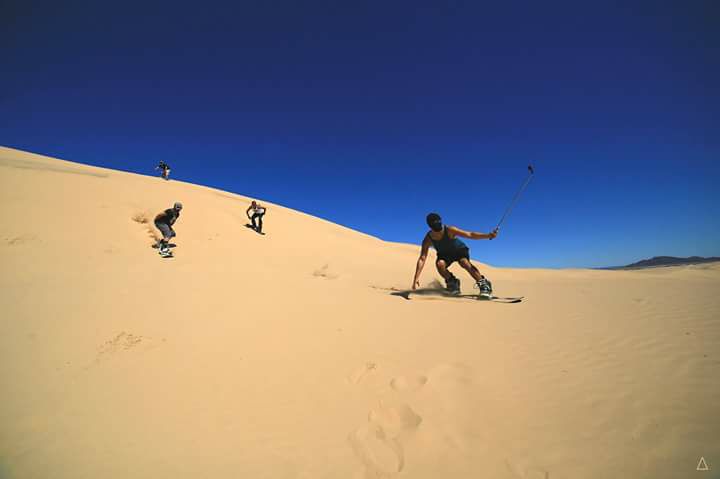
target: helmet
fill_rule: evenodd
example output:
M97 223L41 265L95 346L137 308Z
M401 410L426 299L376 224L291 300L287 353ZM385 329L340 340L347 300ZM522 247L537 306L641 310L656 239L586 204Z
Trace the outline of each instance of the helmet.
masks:
M176 202L173 207L176 210L181 210L183 207L181 203L180 202Z

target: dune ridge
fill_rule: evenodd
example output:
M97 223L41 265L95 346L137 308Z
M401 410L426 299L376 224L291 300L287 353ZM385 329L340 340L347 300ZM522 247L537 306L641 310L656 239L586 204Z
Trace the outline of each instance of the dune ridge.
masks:
M711 264L630 271L506 269L475 263L492 278L498 295L525 296L524 303L509 305L441 298L405 300L389 293L409 286L419 246L390 243L260 199L269 206L263 237L244 227L249 198L211 188L89 166L0 147L0 296L4 312L0 321L0 478L156 478L160 477L345 478L658 478L695 477L701 456L709 463L708 478L720 471L720 298L720 264ZM185 206L176 227L175 258L163 261L153 248L152 217L178 200ZM424 286L440 280L429 264L421 279ZM458 272L465 293L472 292L470 278Z

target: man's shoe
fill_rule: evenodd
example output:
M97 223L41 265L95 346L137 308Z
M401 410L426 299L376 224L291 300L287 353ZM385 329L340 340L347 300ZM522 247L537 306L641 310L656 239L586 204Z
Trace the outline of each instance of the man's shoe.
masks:
M447 291L453 294L459 294L460 292L460 280L453 275L454 276L452 276L446 280L447 287Z
M486 278L484 278L478 281L477 281L476 285L480 292L480 296L483 297L488 298L492 297L492 283Z

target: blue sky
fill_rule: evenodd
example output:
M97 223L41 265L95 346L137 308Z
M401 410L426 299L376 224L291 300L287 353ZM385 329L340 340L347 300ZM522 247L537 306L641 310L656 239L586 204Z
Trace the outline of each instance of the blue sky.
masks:
M171 164L175 178L253 196L313 214L387 240L419 243L425 231L424 215L438 211L448 223L472 230L490 231L533 164L538 172L495 241L471 242L473 258L496 265L561 267L617 265L656 255L720 255L720 93L720 8L711 2L434 2L255 1L187 3L179 2L42 2L9 0L0 13L0 144L84 163L148 174L160 158ZM269 213L265 229L273 231Z

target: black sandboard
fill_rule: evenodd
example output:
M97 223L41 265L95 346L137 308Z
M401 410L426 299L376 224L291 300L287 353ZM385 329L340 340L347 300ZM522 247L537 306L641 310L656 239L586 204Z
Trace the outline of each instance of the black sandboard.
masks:
M172 248L176 247L177 245L173 243L170 243L166 245L167 247ZM152 248L156 249L158 248L158 244L156 243L152 245Z
M420 288L422 289L393 291L390 294L394 296L398 296L410 301L412 295L424 297L435 297L464 299L468 299L478 301L483 301L507 303L520 303L524 297L497 297L499 296L484 297L477 294L456 294L443 289L427 288Z

